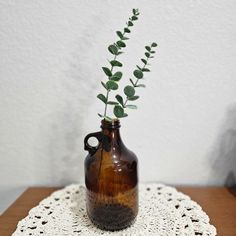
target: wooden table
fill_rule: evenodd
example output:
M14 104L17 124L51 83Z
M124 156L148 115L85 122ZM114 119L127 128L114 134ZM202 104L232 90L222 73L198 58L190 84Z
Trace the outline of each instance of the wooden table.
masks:
M223 236L236 236L236 189L229 189L222 187L178 187L177 189L190 196L194 200L200 204L204 210L209 216L213 225L217 228L218 235ZM0 236L9 236L15 231L16 227L18 221L25 217L30 209L38 204L41 200L49 195L59 188L28 188L0 217Z

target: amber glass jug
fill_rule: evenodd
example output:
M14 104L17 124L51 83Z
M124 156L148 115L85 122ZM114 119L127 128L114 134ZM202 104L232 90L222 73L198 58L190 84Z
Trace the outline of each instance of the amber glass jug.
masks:
M119 120L114 120L110 122L102 119L101 132L91 133L86 136L84 142L84 148L89 152L85 160L85 174L86 196L86 201L87 213L92 222L100 228L107 230L120 230L129 226L134 222L138 212L138 161L136 155L125 146L121 139L119 130L120 126ZM88 140L92 137L97 138L99 144L95 147L89 145Z

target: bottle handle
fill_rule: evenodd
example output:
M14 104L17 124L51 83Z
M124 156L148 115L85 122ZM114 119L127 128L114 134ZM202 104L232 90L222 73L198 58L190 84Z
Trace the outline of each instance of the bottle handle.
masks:
M91 133L86 136L85 135L84 142L84 150L88 151L90 153L88 154L93 154L95 153L97 149L99 144L97 146L91 146L88 142L89 138L93 137L98 138L96 139L100 142L99 143L102 141L102 132L98 131L100 132L97 132Z

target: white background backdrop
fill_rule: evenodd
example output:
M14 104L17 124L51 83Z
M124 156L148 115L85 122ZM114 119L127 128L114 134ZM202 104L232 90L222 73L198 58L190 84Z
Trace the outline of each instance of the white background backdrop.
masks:
M129 117L122 121L122 136L126 145L138 155L140 162L140 181L157 181L170 184L223 185L227 178L232 180L236 165L236 1L124 1L35 1L8 1L0 0L0 189L12 189L20 186L39 185L61 185L73 182L83 181L83 163L86 153L83 149L83 139L86 134L99 130L100 123L97 113L103 110L102 104L95 98L102 89L100 82L104 77L101 67L107 65L107 58L111 58L106 47L116 39L115 30L121 30L133 7L138 7L141 13L140 18L133 29L124 54L119 58L124 64L123 72L127 81L135 66L139 62L147 43L155 41L159 44L158 52L152 63L152 72L147 74L146 87L139 93L142 98L137 101L138 110L129 112Z

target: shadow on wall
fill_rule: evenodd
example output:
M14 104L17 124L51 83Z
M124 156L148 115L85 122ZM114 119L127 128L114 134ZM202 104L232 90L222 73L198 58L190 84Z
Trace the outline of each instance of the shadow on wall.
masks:
M82 106L75 107L75 104L66 101L64 106L64 110L60 112L55 112L53 115L54 118L51 125L47 149L47 156L50 160L49 165L50 179L49 184L56 185L65 185L76 182L81 181L83 174L83 163L85 155L83 151L83 147L82 143L83 137L83 126L84 118L83 116L86 112Z
M93 42L99 28L92 23L102 19L96 15L91 18L91 25L88 25L84 31L80 34L81 36L76 44L78 46L73 53L69 68L65 76L62 80L63 93L65 93L64 104L60 110L60 111L57 110L52 113L50 118L51 122L48 133L49 137L47 141L47 158L50 158L50 181L46 184L59 185L65 185L83 181L84 175L84 159L87 154L84 150L83 141L86 131L83 127L85 122L88 109L93 101L97 98L94 93L95 89L99 84L92 73L93 72L92 68L97 66L96 62L90 60L88 50L93 48Z
M213 151L211 155L210 163L212 168L211 177L216 185L224 185L228 187L236 186L236 103L227 110L225 121L224 121Z

